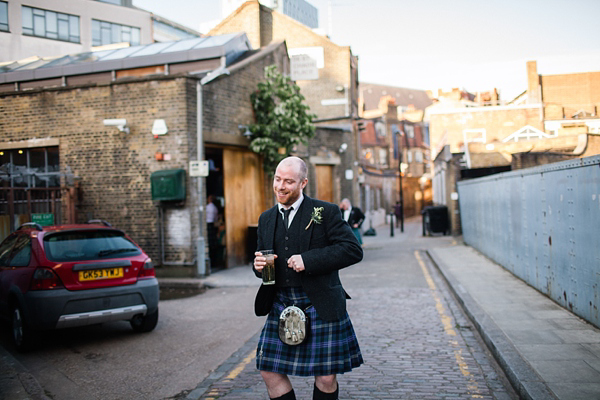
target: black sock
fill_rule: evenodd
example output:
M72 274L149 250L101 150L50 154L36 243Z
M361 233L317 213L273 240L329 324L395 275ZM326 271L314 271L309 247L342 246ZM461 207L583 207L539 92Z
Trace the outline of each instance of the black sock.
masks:
M291 391L283 395L276 398L271 398L271 400L296 400L295 394L293 388Z
M331 393L328 393L322 392L317 386L315 382L314 387L313 396L313 400L338 400L339 388L339 384L337 387L335 392Z

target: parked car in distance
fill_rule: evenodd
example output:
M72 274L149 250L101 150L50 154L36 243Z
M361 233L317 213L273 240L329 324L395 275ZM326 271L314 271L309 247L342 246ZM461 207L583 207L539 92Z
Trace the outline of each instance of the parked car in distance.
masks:
M156 327L158 320L159 286L152 261L136 243L122 231L114 228L104 221L94 220L86 224L47 226L43 227L35 223L26 223L0 243L0 317L10 322L12 329L12 337L18 351L25 351L36 345L44 331L127 319L136 332L150 332Z

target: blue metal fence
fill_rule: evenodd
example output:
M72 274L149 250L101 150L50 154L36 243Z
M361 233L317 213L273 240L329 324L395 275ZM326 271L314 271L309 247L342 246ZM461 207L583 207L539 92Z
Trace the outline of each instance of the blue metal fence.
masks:
M600 323L598 310L600 293L600 156L594 156L458 182L458 190L464 241L561 305L598 327Z

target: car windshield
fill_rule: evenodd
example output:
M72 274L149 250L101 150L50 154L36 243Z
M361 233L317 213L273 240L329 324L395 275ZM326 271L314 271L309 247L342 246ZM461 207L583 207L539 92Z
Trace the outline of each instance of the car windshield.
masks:
M86 230L84 231L75 231L61 232L49 235L44 238L44 246L46 253L48 259L52 261L71 261L115 258L126 257L140 254L142 252L131 241L124 237L123 233L119 231L103 230Z

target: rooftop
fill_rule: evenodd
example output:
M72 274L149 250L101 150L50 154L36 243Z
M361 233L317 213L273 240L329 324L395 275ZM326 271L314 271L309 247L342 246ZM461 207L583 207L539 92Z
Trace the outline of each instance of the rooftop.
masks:
M34 57L18 61L7 62L0 64L0 85L39 80L46 80L79 75L104 73L119 70L157 66L164 68L164 75L170 74L168 66L210 59L217 59L219 66L226 67L252 48L245 33L233 33L215 36L188 39L171 42L154 43L145 45L107 49L57 57L45 58ZM214 66L204 70L213 70ZM195 69L202 70L200 65ZM175 71L181 71L175 67Z

